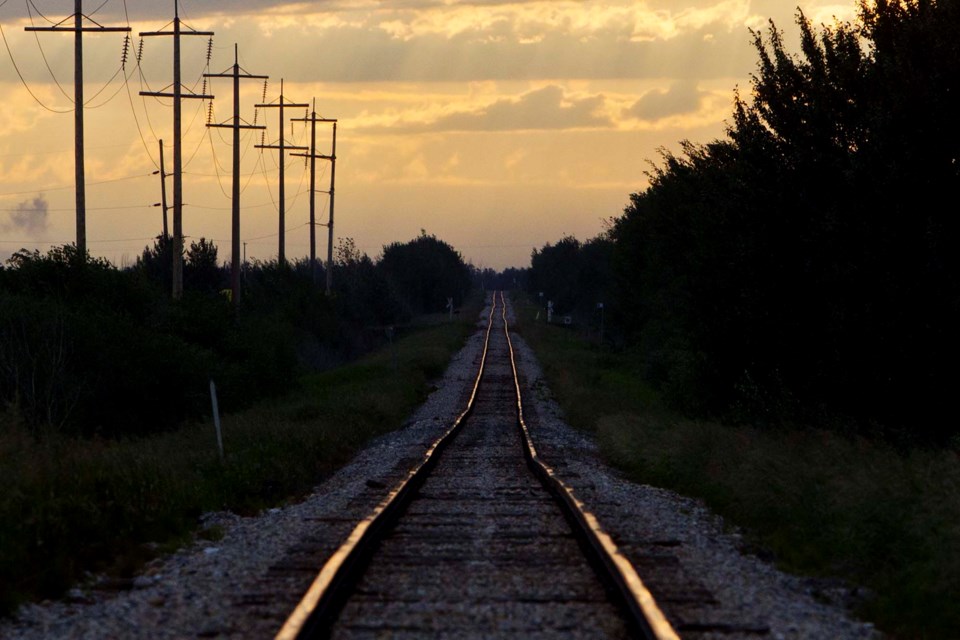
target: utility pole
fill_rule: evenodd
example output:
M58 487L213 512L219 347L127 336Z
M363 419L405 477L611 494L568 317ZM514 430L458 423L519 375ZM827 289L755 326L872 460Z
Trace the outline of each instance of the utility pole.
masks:
M180 46L180 36L213 36L215 32L203 32L190 29L183 31L178 11L177 0L175 0L175 15L173 23L173 31L141 32L139 37L162 36L174 36L173 55L173 93L140 91L140 95L145 96L173 98L174 173L173 206L173 283L172 298L179 299L183 296L183 251L184 241L182 223L182 140L181 103L183 99L214 99L213 95L184 94L181 81Z
M331 164L331 170L329 194L328 247L328 267L326 275L326 292L329 296L332 291L334 226L335 181L336 155L336 145L337 123L334 121L332 135L332 150L330 158Z
M274 149L279 150L279 230L278 263L282 265L285 261L285 150L306 150L307 147L287 145L285 141L285 128L284 111L285 107L298 108L309 108L310 104L290 103L286 102L283 93L283 79L281 79L280 97L278 103L261 104L255 105L259 108L279 108L279 140L277 145L256 145L256 148L265 149Z
M161 178L161 202L153 206L160 206L162 209L162 222L163 238L166 239L169 237L168 223L168 218L167 214L168 210L166 191L166 185L165 181L167 176L165 172L165 166L163 144L162 138L159 142L159 153L160 167L158 172Z
M50 27L26 27L24 31L67 32L75 32L75 95L74 99L75 131L76 235L76 247L82 260L86 260L85 195L84 131L83 53L83 32L131 32L131 27L105 27L88 18L85 18L96 26L84 26L84 16L82 12L82 0L74 0L75 10L73 15L69 16L59 23ZM74 27L64 26L69 20L71 16L74 20Z
M239 65L237 45L235 43L235 62L231 71L218 74L203 74L209 78L233 78L233 111L232 124L208 124L207 127L222 128L229 128L233 130L232 217L232 247L231 280L232 304L236 310L240 297L240 130L245 129L266 129L263 125L242 124L240 118L240 79L268 79L266 75L250 75L245 72L241 75L241 69Z
M329 230L328 247L328 255L326 275L326 292L328 296L331 292L332 284L332 252L333 230L333 210L335 165L336 133L337 119L317 118L314 98L313 105L313 111L308 118L294 119L294 121L311 122L311 139L310 152L306 154L292 154L293 156L310 157L310 239L311 251L310 258L312 277L316 283L316 241L315 200L316 189L315 184L316 173L315 166L317 159L331 160L331 183L329 192L330 198L330 221L327 225ZM316 154L316 126L317 122L333 122L333 152L329 155Z

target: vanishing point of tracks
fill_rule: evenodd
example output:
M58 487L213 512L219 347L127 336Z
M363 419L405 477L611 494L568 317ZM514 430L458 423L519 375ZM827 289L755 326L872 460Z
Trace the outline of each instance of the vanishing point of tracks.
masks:
M482 638L510 636L595 638L642 637L664 639L677 637L636 573L589 511L540 459L523 418L522 394L507 325L503 294L494 296L476 379L465 410L369 516L357 524L342 546L330 557L276 637L280 639L315 637L419 637Z

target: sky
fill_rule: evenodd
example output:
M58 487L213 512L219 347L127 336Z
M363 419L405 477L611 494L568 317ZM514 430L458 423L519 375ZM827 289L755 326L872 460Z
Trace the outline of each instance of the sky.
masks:
M748 96L757 61L749 29L766 29L771 18L794 44L797 8L817 24L854 19L855 0L643 0L639 1L377 0L181 0L178 7L185 29L216 32L211 44L206 36L183 37L181 83L198 94L204 91L202 74L232 71L235 45L243 71L271 79L241 81L241 118L268 129L244 131L241 138L241 237L247 259L275 260L278 248L279 152L255 147L280 142L279 108L255 108L256 103L278 103L282 80L285 102L315 104L318 117L337 118L335 238L350 238L373 259L391 242L411 240L423 230L453 245L474 267L498 269L529 266L530 251L569 234L585 240L598 235L647 184L646 174L663 149L677 151L683 139L703 144L722 136L731 116L735 89ZM91 253L127 267L162 230L159 141L163 139L165 172L172 173L172 100L140 96L140 91L171 92L173 56L172 37L139 37L140 32L171 29L175 0L84 0L83 12L99 25L133 29L125 63L122 32L84 35L84 126L88 247ZM66 0L0 0L0 21L5 48L0 54L0 261L22 248L43 250L75 240L73 33L24 32L26 26L50 26L71 16L74 3ZM230 255L231 133L204 125L232 119L232 80L211 79L205 89L216 99L183 101L183 228L188 243L203 237L216 241L222 262ZM304 158L287 155L285 165L286 258L309 256L309 168ZM310 145L304 108L288 108L283 126L285 145ZM316 140L318 154L331 154L331 125L320 124ZM317 190L329 190L330 162L318 160ZM330 196L317 193L317 222L326 223ZM317 254L326 256L326 227L317 228ZM173 179L167 178L167 195L172 204Z

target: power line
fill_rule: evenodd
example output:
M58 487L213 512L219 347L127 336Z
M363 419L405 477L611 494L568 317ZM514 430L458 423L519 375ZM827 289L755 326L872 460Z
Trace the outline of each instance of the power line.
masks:
M61 109L50 107L39 98L32 90L26 81L16 62L11 50L4 31L0 23L0 36L3 39L4 45L12 64L22 84L31 97L44 109L50 112L60 114L72 113L75 109Z
M32 0L27 0L26 4L31 24L34 29L34 37L42 59L46 68L57 87L70 103L74 103L74 101L60 83L49 64L43 48L40 42L39 38L33 18L33 14L29 7L32 5L36 8L33 4ZM42 14L37 10L38 14L55 28L61 26Z
M111 96L101 103L94 105L91 103L102 93L103 93L123 70L122 66L117 69L117 70L104 86L93 95L84 105L85 108L90 109L98 109L108 104L119 94L122 89L122 86L117 89Z
M240 68L238 49L235 43L234 48L234 64L231 71L218 74L205 73L204 78L231 78L233 82L233 111L232 124L207 122L208 132L210 128L230 128L232 132L232 199L231 250L231 280L232 300L235 307L239 301L240 297L240 197L241 193L240 176L240 165L241 161L240 138L241 130L264 130L265 126L248 124L241 121L240 110L240 79L267 79L266 75L252 75ZM210 135L211 149L214 155L215 167L219 172L212 137ZM210 118L213 114L212 102L210 108ZM208 51L208 67L209 65L209 49ZM219 173L217 179L220 184Z
M284 112L285 108L309 108L310 104L286 102L283 89L284 84L282 78L279 97L276 103L263 103L256 106L264 108L277 107L279 112L279 122L278 129L279 139L277 145L257 145L262 149L274 149L279 151L279 181L278 185L279 195L278 199L279 203L278 260L281 264L285 262L285 212L286 208L285 195L285 154L287 150L307 150L305 146L287 145L285 138L285 125Z
M44 15L35 4L32 0L27 0L25 3L29 12L31 6L41 18L45 20L50 24L56 26L63 23L58 23ZM31 21L32 19L32 13L31 15Z
M88 14L88 17L92 17L92 16L97 14L99 11L103 9L103 7L111 0L104 0L93 12Z
M68 244L73 241L60 239L55 240L47 239L42 240L32 239L22 239L20 240L0 240L0 244L26 244L30 245L45 244L51 244L55 245ZM91 241L90 244L99 244L123 242L139 242L153 240L157 237L150 237L148 238L135 238L113 239L104 239Z
M51 27L24 27L27 32L74 32L74 113L76 200L76 246L82 257L86 253L85 192L84 136L84 125L83 36L84 32L130 32L130 27L105 27L94 22L95 26L84 26L84 16L82 12L82 0L74 0L74 14ZM74 27L61 26L73 17ZM31 23L33 23L33 17L31 12Z
M257 240L259 240L276 237L281 234L276 233L245 239L244 242L251 242ZM285 228L285 232L290 232L308 225L310 223L308 222L302 224L286 229Z
M147 207L152 209L152 205L144 205L138 204L136 205L127 205L103 207L87 207L87 210L93 211L124 210ZM73 208L47 208L46 211L51 212L72 212L76 210ZM18 207L14 208L0 208L0 211L7 212L15 212L23 210Z
M26 195L43 192L73 189L73 185L68 186L50 187L45 187L33 189L26 191L0 193L0 197L19 195ZM93 182L88 182L86 186L93 186L118 182L152 176L154 173L148 174L139 174L125 177Z
M330 215L328 225L328 265L332 264L334 223L333 215L334 209L334 181L336 162L336 145L337 119L326 119L318 117L316 111L316 101L314 97L312 114L308 113L301 121L310 123L310 152L302 154L291 154L295 156L302 156L310 160L310 206L309 213L310 235L310 261L313 279L316 280L316 219L315 215L316 187L316 160L321 159L331 161L331 180L329 190ZM331 122L333 126L332 132L333 138L332 151L330 155L318 154L316 148L316 126L318 122ZM326 291L329 296L332 290L332 269L328 268L326 276Z
M173 252L172 295L175 300L181 298L183 290L183 268L182 191L182 146L181 101L186 98L205 99L213 99L213 96L190 94L184 95L181 79L181 66L180 41L182 36L214 36L213 32L201 32L188 27L186 31L182 31L178 5L175 0L175 12L172 31L141 32L140 37L159 36L173 36L173 71L172 94L152 93L152 95L173 98L173 136L174 148L173 161L174 165L173 176Z
M214 211L226 211L231 210L231 207L217 207L185 203L184 206L188 206L199 209ZM259 203L261 204L249 205L243 205L243 209L248 209L268 207L273 205L273 203Z
M128 100L134 119L139 137L143 145L145 151L152 164L159 170L160 166L153 157L150 151L142 130L139 119L137 116L130 90L129 81L130 76L125 76L124 84L128 96ZM138 56L136 68L139 70L140 66L139 58Z
M72 149L64 149L52 151L36 151L31 149L29 152L17 153L10 153L0 154L0 158L33 156L42 155L55 155L69 153L73 151ZM87 146L88 149L104 149L125 147L129 145L125 144L92 146L94 147Z

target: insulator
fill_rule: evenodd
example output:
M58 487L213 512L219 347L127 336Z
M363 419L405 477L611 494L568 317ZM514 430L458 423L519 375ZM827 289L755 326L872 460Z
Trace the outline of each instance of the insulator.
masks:
M138 49L136 57L137 63L140 64L141 62L144 50L144 46L145 42L143 38L140 38L138 45Z
M256 126L258 122L259 109L254 108L256 109L255 110L253 124Z
M207 91L207 87L208 79L204 76L202 86L201 95L206 95Z
M210 125L213 119L213 102L211 101L209 102L206 124Z
M268 80L264 80L263 91L263 93L261 102L266 103L267 90L268 86Z
M122 52L122 58L121 65L123 69L125 69L129 51L130 39L129 33L124 38Z
M206 61L209 66L212 56L213 43L213 39L211 36L208 41Z

